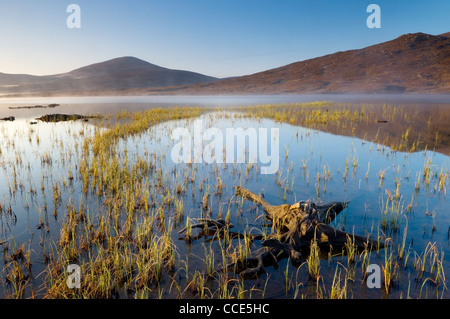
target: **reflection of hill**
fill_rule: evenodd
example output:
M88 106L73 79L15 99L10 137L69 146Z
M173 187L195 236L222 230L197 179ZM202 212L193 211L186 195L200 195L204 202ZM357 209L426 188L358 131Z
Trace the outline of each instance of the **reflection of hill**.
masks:
M357 137L367 141L371 141L389 147L393 150L411 152L423 150L433 150L450 156L450 104L409 104L397 106L382 104L345 104L326 102L313 102L311 103L268 105L242 107L241 110L258 117L270 118L278 121L340 135Z

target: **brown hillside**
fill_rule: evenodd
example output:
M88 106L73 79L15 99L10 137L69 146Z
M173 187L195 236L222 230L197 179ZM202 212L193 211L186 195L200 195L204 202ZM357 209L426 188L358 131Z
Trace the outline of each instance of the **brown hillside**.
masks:
M150 90L146 92L152 94L174 93L181 94L275 94L298 93L450 93L450 38L448 34L435 36L421 33L403 35L393 40L361 49L336 53L292 64L251 75L182 87Z

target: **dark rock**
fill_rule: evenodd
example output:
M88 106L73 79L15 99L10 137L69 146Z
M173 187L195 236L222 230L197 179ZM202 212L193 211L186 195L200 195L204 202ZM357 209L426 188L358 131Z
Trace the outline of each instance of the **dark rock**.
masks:
M13 116L8 116L10 117L6 117L1 119L0 120L7 121L14 121L15 119L15 117Z
M100 118L100 116L88 116L76 114L48 114L36 119L45 122L57 122L66 121L83 120L87 121L88 119L95 118Z

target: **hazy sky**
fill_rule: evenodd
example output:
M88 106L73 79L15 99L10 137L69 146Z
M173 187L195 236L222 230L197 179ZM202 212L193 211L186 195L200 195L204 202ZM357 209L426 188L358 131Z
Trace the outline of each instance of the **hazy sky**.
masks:
M239 0L36 0L0 0L0 73L23 73L40 75L62 73L83 66L121 56L134 56L164 67L194 71L219 77L249 74L338 51L360 48L395 38L404 33L421 32L436 34L450 32L450 0L329 0L325 1ZM366 24L367 14L366 9L373 2L381 7L381 29L369 29ZM81 7L81 29L69 29L65 22L70 14L66 12L68 5L74 3Z

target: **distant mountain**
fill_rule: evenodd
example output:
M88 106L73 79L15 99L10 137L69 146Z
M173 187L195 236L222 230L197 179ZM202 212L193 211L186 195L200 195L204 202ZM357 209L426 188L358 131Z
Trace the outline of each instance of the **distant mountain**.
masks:
M404 34L393 40L361 49L336 53L291 64L255 74L217 81L209 83L198 84L188 87L170 88L170 94L276 94L327 93L450 93L450 33L435 36L422 33ZM146 94L165 94L165 89L148 90Z
M115 91L185 85L189 85L218 80L216 78L193 72L178 70L167 69L147 62L134 57L122 57L90 65L62 74L43 76L21 75L8 74L0 73L0 93L7 94L21 93L22 94L37 94L41 93L48 94L61 94L81 92L88 94L94 92L111 91Z
M450 32L435 36L423 33L405 34L393 40L360 49L334 53L246 76L219 79L193 72L167 69L133 57L124 57L86 66L63 74L45 76L17 75L0 73L0 94L53 95L137 95L226 94L292 94L315 93L450 93Z

